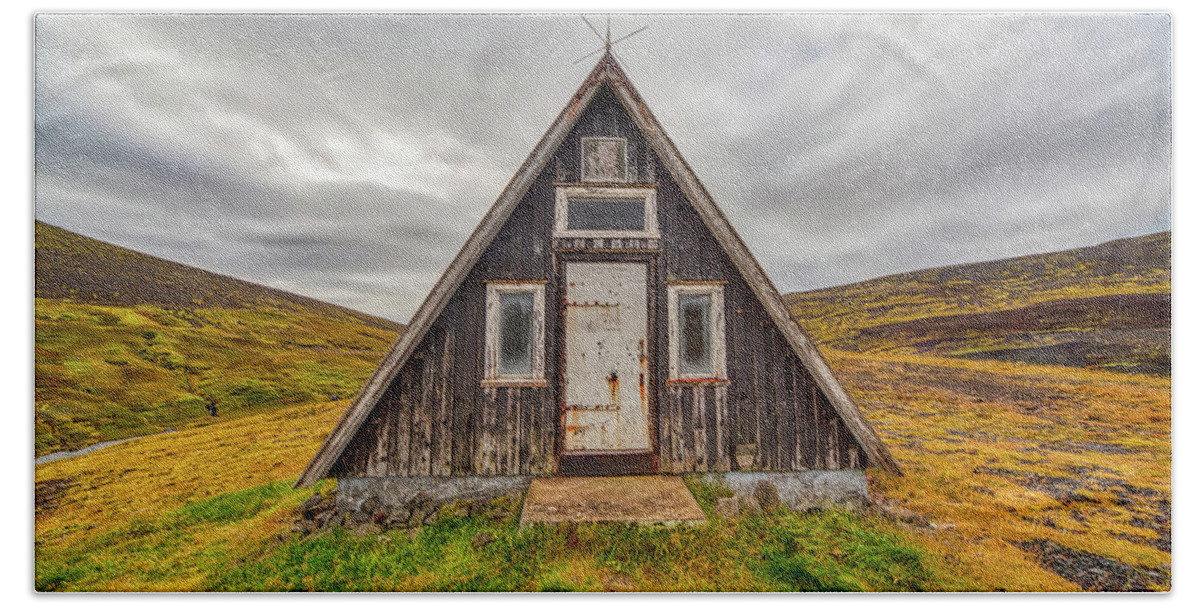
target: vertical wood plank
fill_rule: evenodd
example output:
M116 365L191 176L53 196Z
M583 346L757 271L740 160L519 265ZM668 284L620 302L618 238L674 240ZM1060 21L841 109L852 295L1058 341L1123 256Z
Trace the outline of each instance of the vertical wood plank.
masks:
M433 451L432 466L432 474L436 476L446 476L451 474L452 442L454 431L452 422L453 398L454 343L455 333L452 328L448 328L445 333L442 351L439 383L440 389L435 429L436 446Z
M716 459L714 470L723 472L731 470L729 458L730 448L726 445L728 441L726 426L728 419L727 395L728 387L723 385L715 387L714 392L715 425Z
M480 429L480 446L478 452L478 463L476 469L481 475L495 475L497 471L496 462L496 441L495 434L496 412L498 405L500 388L489 387L484 390L483 407L481 408L479 425Z
M684 472L684 459L682 437L682 389L677 386L670 389L670 406L671 410L670 423L671 427L670 431L673 472Z
M420 476L430 475L432 460L431 455L432 443L433 420L435 409L436 372L439 367L438 357L433 356L435 352L429 352L423 359L422 387L420 407L418 408L419 416L414 415L414 423L419 420L419 424L414 424L414 459L413 474Z
M543 389L541 393L541 402L538 415L539 432L533 437L537 450L538 472L548 474L553 472L555 447L557 442L557 436L554 421L554 413L557 408L557 396L549 390Z
M703 386L694 386L692 390L694 429L693 437L695 449L695 471L706 471L708 466L708 447L706 430L707 425L706 396L707 388Z
M839 422L836 415L830 412L829 423L829 444L827 450L827 469L838 469L838 448L839 444L838 437L838 432Z
M819 469L826 468L823 463L823 452L821 426L821 404L816 385L813 383L809 385L809 392L811 407L811 416L813 435L812 453L813 461L813 469Z
M374 412L360 430L364 437L371 439L370 448L366 455L365 476L380 476L380 468L386 464L384 451L387 437L380 411L382 402L376 406L376 412Z
M529 389L528 398L522 400L527 402L522 418L521 429L521 458L520 473L525 475L534 474L535 464L534 440L536 436L536 416L541 404L541 396L544 391L543 389Z
M798 372L799 361L795 361L793 366L788 366L787 373L787 380L791 385L791 412L792 420L796 428L796 436L792 444L792 470L804 470L804 427L803 400L800 396L799 370Z
M754 460L755 467L759 469L765 468L763 455L764 451L762 441L762 416L759 385L759 358L757 349L750 348L751 358L751 383L750 392L754 422L754 434L756 449Z
M505 453L504 465L501 470L505 474L509 475L514 474L518 464L516 449L518 447L519 433L517 429L517 419L519 414L521 387L511 387L506 390L506 414L504 422L505 436L504 435Z
M776 440L775 461L777 470L784 471L793 470L791 457L795 434L795 422L791 414L790 400L788 392L787 374L790 366L790 357L784 356L776 358L772 377L772 382L774 386L774 408L777 432ZM777 339L776 343L782 348L782 340Z
M395 408L396 419L395 423L396 431L391 452L393 459L388 468L389 475L405 476L409 474L412 424L412 416L415 386L414 370L415 364L411 359L398 375L397 381L399 384L398 401Z

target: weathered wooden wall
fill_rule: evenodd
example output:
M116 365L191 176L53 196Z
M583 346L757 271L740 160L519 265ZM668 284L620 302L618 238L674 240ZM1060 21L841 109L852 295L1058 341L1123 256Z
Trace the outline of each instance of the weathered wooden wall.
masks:
M661 275L676 281L724 281L728 384L709 382L668 382L666 366L658 372L659 404L660 469L667 472L724 471L734 467L737 445L746 445L753 456L752 470L776 470L865 468L866 456L800 362L728 257L671 178L661 176L658 191L659 224L662 237ZM660 343L666 344L667 325L663 323L657 328ZM666 303L661 301L659 318L666 319Z
M729 383L667 382L667 314L664 282L653 286L652 335L651 373L660 471L668 472L736 470L737 445L752 446L753 470L863 468L867 459L729 259L656 158L613 94L602 90L461 286L332 470L334 476L372 476L553 474L559 412L561 293L552 241L555 182L579 180L579 139L585 136L627 137L631 182L657 183L661 251L647 257L661 279L685 281L724 281ZM486 285L489 280L546 281L545 387L482 387Z

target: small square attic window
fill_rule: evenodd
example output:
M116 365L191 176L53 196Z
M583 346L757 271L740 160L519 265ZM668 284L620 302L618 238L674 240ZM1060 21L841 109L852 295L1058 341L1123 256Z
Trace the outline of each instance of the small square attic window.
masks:
M581 139L581 182L626 182L628 177L627 141L623 138L587 137Z

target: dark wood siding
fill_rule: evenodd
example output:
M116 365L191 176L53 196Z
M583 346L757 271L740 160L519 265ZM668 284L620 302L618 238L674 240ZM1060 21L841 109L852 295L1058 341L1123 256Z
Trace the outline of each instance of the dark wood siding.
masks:
M738 470L738 446L753 459L749 469L779 471L806 469L862 468L867 459L724 251L660 164L615 97L605 89L597 96L421 342L331 472L335 476L377 476L554 474L559 416L558 395L561 293L552 243L555 181L579 181L579 139L586 136L616 136L628 138L630 182L657 183L661 252L644 258L656 265L652 289L651 385L659 470L666 472ZM482 387L486 285L489 280L546 281L545 361L546 387ZM724 281L728 383L667 383L667 281Z
M728 383L669 383L665 366L659 366L660 406L660 469L667 472L738 470L738 445L744 446L753 459L751 469L777 471L812 469L863 468L867 458L749 288L734 265L669 176L659 176L658 207L662 247L660 275L674 281L724 281ZM658 328L660 343L666 344L668 330L664 321ZM660 303L659 318L666 319L666 299Z

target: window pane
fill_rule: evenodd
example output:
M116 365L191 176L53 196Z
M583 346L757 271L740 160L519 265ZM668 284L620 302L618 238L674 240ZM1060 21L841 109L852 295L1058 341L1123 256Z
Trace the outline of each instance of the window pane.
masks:
M679 326L678 331L680 339L679 353L680 374L691 376L698 375L708 376L714 373L712 362L711 309L712 294L680 294L678 304Z
M582 138L583 154L582 181L625 181L627 174L627 160L626 141L622 139L606 139Z
M530 375L533 370L532 343L534 296L532 292L500 293L499 362L499 374L504 375Z
M567 207L567 230L616 230L641 231L645 229L645 199L598 199L570 198Z

